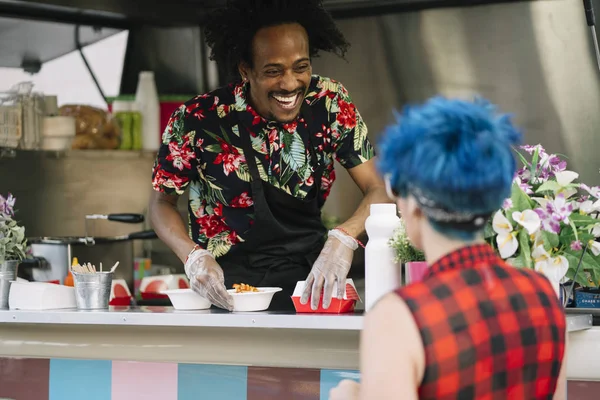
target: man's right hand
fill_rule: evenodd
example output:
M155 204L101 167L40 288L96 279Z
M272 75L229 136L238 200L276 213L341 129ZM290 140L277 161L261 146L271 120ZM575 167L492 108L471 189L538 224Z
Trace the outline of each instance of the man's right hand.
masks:
M233 301L232 296L228 293L224 284L224 277L223 270L209 251L197 248L190 252L185 265L185 271L190 281L192 289L218 307L231 311L233 310Z

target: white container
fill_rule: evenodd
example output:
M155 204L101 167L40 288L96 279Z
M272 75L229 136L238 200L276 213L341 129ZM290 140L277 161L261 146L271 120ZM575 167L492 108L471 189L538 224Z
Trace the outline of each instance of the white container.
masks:
M154 73L151 71L140 71L139 78L135 97L136 109L142 114L142 149L150 151L157 151L160 144L160 106L158 94L154 78Z
M233 311L245 312L262 311L268 309L273 298L274 294L282 290L282 288L270 287L258 287L259 292L250 292L236 293L234 289L229 289L228 292L233 298Z
M365 311L369 311L381 297L401 286L401 269L399 264L394 261L395 256L393 248L389 244L389 240L393 235L395 230L399 228L401 223L400 219L397 214L397 209L395 204L371 204L370 209L370 214L365 223L365 228L369 239L365 249Z
M211 307L211 303L206 299L191 289L176 289L172 290L167 290L160 293L168 295L171 302L174 308L178 310L202 310L207 309Z
M30 282L19 280L12 283L9 295L9 303L10 309L25 310L41 310L64 309L72 309L76 308L75 288L50 283L38 282Z
M47 150L63 150L70 149L72 142L76 135L76 121L74 117L68 116L52 116L43 118L42 139L42 149Z

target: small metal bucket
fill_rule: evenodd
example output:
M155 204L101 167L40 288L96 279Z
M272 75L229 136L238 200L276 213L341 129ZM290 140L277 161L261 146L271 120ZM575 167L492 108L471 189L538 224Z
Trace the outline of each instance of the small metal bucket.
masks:
M0 263L0 309L9 309L9 294L11 282L16 280L19 261L11 261L13 260Z
M77 308L81 310L89 310L108 309L113 277L114 273L110 272L82 273L72 272L74 280L75 293Z

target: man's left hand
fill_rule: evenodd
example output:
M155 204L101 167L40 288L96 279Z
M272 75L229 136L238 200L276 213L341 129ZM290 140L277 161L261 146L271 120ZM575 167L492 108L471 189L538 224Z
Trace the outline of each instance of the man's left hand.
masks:
M301 304L306 304L311 297L311 308L315 311L318 307L322 289L323 291L323 308L328 308L331 302L335 282L337 282L337 298L342 299L345 293L346 279L352 263L353 255L354 250L358 247L357 240L339 230L335 230L330 231L326 242L323 249L314 264L306 280L306 284L301 299Z
M338 385L338 386L332 389L329 394L329 400L356 400L359 398L360 384L355 381L351 380L342 380Z

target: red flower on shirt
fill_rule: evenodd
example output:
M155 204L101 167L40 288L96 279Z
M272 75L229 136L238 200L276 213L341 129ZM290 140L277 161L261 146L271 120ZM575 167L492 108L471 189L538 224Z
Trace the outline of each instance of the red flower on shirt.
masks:
M215 214L211 215L206 214L197 219L197 221L201 228L200 233L205 235L209 239L216 236L222 232L226 231L227 227L224 223L222 217Z
M176 189L181 188L184 184L188 182L188 178L186 176L182 176L178 174L174 174L165 170L160 167L162 166L157 166L154 170L153 186L155 190L161 190L161 188Z
M174 141L169 143L168 147L169 149L169 153L166 158L167 160L172 162L173 167L174 167L181 171L185 168L186 169L191 169L191 164L190 162L195 156L194 150L191 148L188 137L184 137L182 145L180 146Z
M223 171L226 176L238 169L241 162L245 162L245 158L241 155L236 147L232 146L223 140L219 138L219 143L221 148L221 152L217 155L213 163L216 164L223 164Z
M340 111L337 115L337 121L339 124L347 129L353 129L356 125L356 114L355 109L353 105L343 100L339 100L338 104Z
M230 206L234 208L247 208L251 207L254 203L253 204L253 199L249 196L248 192L243 192L241 195L234 198L231 203Z

